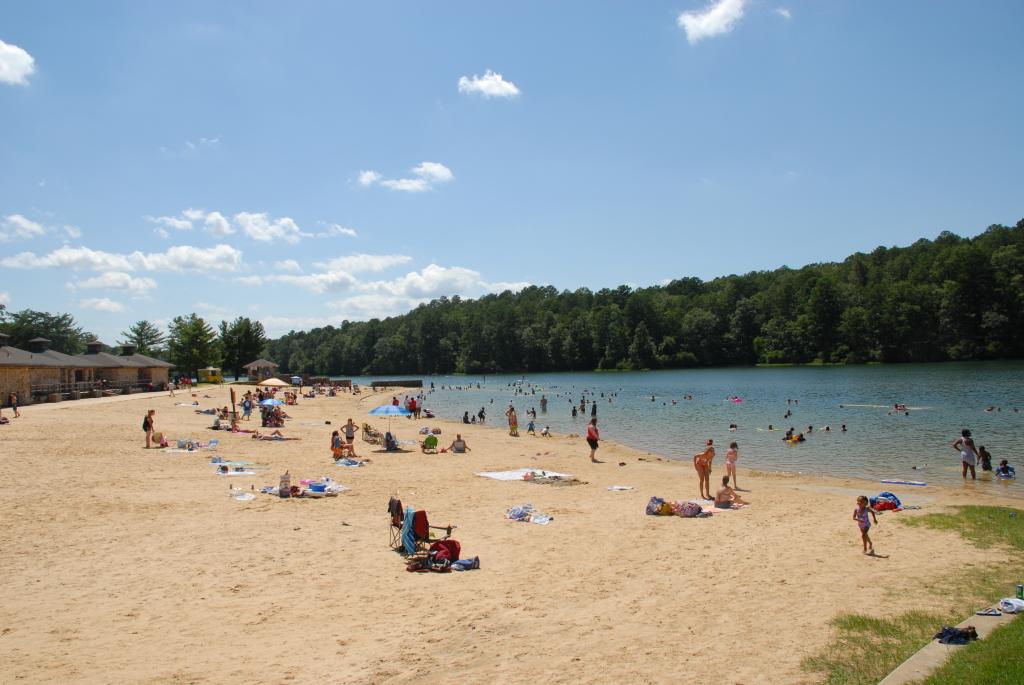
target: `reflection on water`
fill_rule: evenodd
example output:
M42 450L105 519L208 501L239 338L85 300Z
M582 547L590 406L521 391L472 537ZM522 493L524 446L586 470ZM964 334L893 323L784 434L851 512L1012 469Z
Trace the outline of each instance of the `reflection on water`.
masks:
M1024 362L946 364L704 369L649 372L540 374L531 376L452 376L423 378L429 394L425 405L444 418L454 420L485 407L489 425L503 425L509 400L516 406L522 432L530 418L525 413L532 407L538 411L537 431L547 424L556 433L583 433L592 409L589 401L584 414L572 418L571 410L584 397L596 400L601 436L672 458L689 459L708 438L714 438L720 457L733 439L740 445L740 466L772 470L807 472L876 479L887 478L928 481L939 484L961 484L959 454L950 446L962 427L971 428L978 445L986 445L996 463L1005 458L1019 467L1024 451ZM977 490L1021 495L1018 483L997 480L979 471ZM806 442L793 446L782 443L782 431L790 427L805 433ZM548 411L541 414L540 396L548 398ZM893 410L895 404L906 405L906 412ZM780 432L768 432L769 424Z

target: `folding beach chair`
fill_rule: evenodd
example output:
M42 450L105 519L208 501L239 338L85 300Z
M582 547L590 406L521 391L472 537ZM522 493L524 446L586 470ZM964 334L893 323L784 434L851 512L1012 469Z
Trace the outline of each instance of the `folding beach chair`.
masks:
M382 433L366 423L362 425L361 435L363 440L373 445L382 445L384 442L384 437Z
M444 527L430 525L425 510L414 511L412 507L408 507L403 510L401 500L391 497L388 505L389 519L389 545L401 553L407 555L412 555L424 551L434 542L448 539L456 527L450 524ZM443 535L431 533L431 531L443 531Z
M421 445L422 451L425 453L436 453L438 449L438 439L436 435L431 434L426 436Z

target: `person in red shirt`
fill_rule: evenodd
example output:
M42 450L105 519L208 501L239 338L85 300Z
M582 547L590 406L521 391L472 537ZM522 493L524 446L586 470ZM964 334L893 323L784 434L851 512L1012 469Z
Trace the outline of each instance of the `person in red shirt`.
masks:
M586 440L591 449L590 456L591 463L603 463L596 459L596 451L599 446L599 432L597 426L597 417L592 418L587 428L587 435Z

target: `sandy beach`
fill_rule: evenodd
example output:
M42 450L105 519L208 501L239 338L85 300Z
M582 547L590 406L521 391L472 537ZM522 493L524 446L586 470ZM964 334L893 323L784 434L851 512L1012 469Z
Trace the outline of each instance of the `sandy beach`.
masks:
M23 417L0 429L0 481L7 487L0 508L0 659L5 664L0 681L24 683L152 683L411 682L439 678L476 682L600 682L815 683L799 662L829 642L829 621L842 611L884 615L944 605L927 587L951 572L1007 559L999 550L977 550L953 533L901 526L896 520L958 504L1020 504L955 488L911 488L855 480L750 472L740 459L739 480L753 506L703 519L646 516L648 498L690 499L698 495L693 467L605 442L598 451L602 464L590 464L582 438L508 437L503 430L428 420L393 420L399 439L413 440L420 425L440 426L442 446L462 431L473 451L464 455L385 454L357 438L357 451L373 463L358 469L332 465L329 434L349 417L362 424L368 410L391 399L383 393L300 401L282 432L301 441L258 442L245 435L206 430L213 420L162 394L24 407ZM454 524L465 557L480 556L481 570L452 574L410 573L388 543L387 501L392 496L429 513L432 525ZM263 494L246 503L229 497L229 487L274 485L287 468L295 480L329 475L352 491L322 500L283 500ZM857 494L873 495L888 488L922 510L881 514L872 534L880 558L864 557L851 515ZM221 439L217 452L177 453L143 449L142 415L155 407L157 429L172 438ZM567 487L487 480L475 472L533 467L573 474L587 484ZM254 476L223 477L209 462L212 455L255 462L263 471ZM506 521L506 508L527 502L555 518L546 526ZM227 387L198 391L201 408L227 405ZM679 452L692 455L708 436L692 435ZM724 446L714 463L713 487L724 473Z

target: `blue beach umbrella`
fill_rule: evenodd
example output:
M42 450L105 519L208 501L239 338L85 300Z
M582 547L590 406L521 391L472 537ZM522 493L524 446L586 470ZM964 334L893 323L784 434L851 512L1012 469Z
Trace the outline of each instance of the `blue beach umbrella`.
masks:
M284 405L285 403L279 399L273 398L262 400L259 404L262 406L273 406Z
M388 429L390 433L390 423L391 417L396 415L405 416L412 415L413 412L399 405L387 404L375 408L369 412L369 415L374 416L388 416L389 419Z

